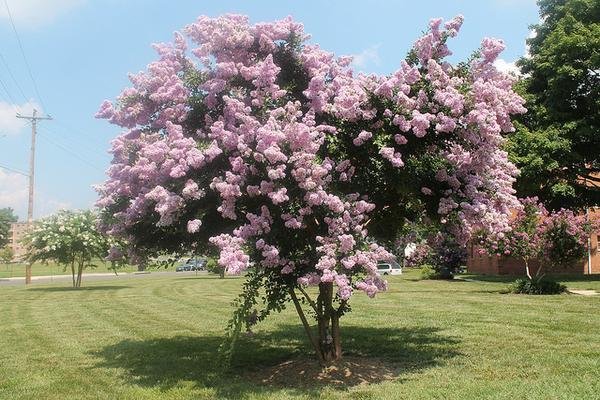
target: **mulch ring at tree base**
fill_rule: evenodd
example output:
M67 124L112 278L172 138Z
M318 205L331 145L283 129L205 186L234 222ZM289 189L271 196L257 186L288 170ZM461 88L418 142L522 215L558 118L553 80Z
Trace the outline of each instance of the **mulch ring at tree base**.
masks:
M375 358L359 357L348 356L330 366L323 368L314 359L297 359L286 361L274 366L247 373L245 377L252 381L275 387L303 387L326 386L349 387L372 384L396 379L399 374L398 367Z

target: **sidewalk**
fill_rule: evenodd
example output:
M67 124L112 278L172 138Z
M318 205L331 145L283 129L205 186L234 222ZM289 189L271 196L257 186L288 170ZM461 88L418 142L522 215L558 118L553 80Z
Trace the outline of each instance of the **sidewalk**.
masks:
M117 276L113 272L107 273L84 273L82 279L84 282L91 281L121 279L133 279L149 277L179 276L204 275L209 274L205 271L188 271L184 272L166 271L136 271L134 272L119 272ZM32 276L32 284L44 284L58 282L70 282L72 278L71 274L65 275L59 275ZM10 278L0 278L0 286L9 285L18 285L25 284L25 277L12 277Z
M32 276L31 279L32 281L39 280L48 280L57 279L61 280L64 279L72 279L72 275L68 274L55 274L57 275L52 275ZM84 273L82 276L83 278L88 277L116 276L114 273ZM8 278L0 278L0 281L25 281L25 277L10 277ZM117 274L118 276L131 274L133 273L121 272Z

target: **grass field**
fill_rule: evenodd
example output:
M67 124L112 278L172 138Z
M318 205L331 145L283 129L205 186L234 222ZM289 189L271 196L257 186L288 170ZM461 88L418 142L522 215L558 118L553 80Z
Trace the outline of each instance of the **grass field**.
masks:
M230 371L223 373L217 369L217 350L231 309L229 305L239 289L241 278L218 279L211 276L177 276L90 282L79 291L60 286L0 287L0 399L408 399L600 399L600 298L571 295L549 296L528 296L501 294L504 282L418 281L414 273L390 278L390 290L372 300L358 294L352 298L353 312L341 320L346 363L325 377L315 367L303 332L291 308L258 325L253 336L243 336ZM580 280L567 283L584 286L598 282Z

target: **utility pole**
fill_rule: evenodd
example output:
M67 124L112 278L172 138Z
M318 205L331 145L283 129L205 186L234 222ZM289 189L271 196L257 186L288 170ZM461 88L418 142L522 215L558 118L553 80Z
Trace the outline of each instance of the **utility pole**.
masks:
M16 113L17 118L29 120L32 128L31 135L30 164L29 162L29 185L28 208L28 216L27 218L28 228L30 228L33 221L34 186L35 160L35 148L37 129L37 120L51 120L52 116L37 116L37 110L33 108L32 116L27 116ZM27 263L26 269L25 284L31 284L31 263Z

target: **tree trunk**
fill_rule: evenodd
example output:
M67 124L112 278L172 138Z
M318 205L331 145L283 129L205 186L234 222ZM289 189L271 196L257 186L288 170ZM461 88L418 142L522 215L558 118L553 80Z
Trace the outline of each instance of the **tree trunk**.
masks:
M306 333L315 351L320 364L324 367L325 365L325 360L324 360L317 340L312 333L310 326L308 322L296 295L293 286L290 290L290 294Z
M342 354L341 347L341 339L339 321L339 316L337 312L333 307L333 283L319 283L319 294L317 302L318 336L318 342L320 351L323 359L326 364L330 364L341 359Z
M83 269L84 261L82 260L79 262L77 274L76 287L79 288L81 287L81 282Z
M75 261L73 260L71 264L72 280L72 284L74 289L76 286L75 273L75 269L74 265Z
M320 364L324 367L333 363L341 359L342 355L341 339L339 319L340 319L340 312L333 307L333 283L321 283L319 286L319 293L316 304L311 300L306 292L300 288L301 291L315 312L317 321L317 333L316 338L313 334L299 302L293 288L290 289L290 294L302 323L309 339L315 350Z
M224 279L225 275L225 269L224 267L220 267L219 273L219 277L220 279Z
M524 260L525 264L526 274L529 280L532 280L532 276L529 267L528 259L526 257Z

